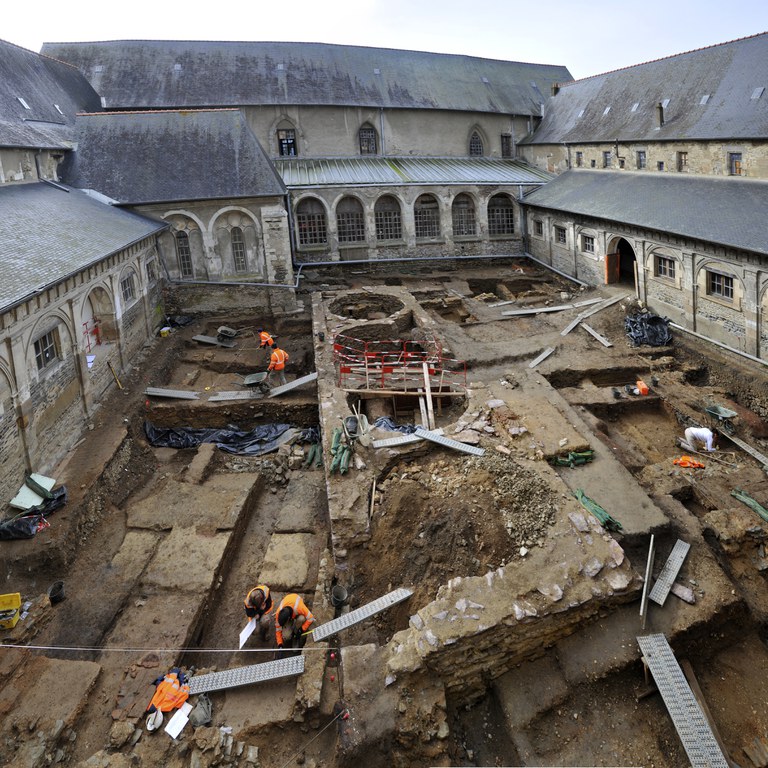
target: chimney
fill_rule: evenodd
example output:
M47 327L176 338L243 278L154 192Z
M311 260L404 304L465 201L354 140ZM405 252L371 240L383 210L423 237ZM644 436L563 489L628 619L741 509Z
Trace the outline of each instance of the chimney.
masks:
M664 108L663 103L659 102L656 107L658 120L658 128L662 127L664 124Z
M559 83L553 83L551 87L551 96L555 96L559 93L560 87Z

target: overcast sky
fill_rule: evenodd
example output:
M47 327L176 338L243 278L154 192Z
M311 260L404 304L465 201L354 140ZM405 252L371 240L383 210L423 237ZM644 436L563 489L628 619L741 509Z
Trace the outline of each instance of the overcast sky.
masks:
M576 79L682 52L768 31L768 2L763 0L646 0L637 3L618 0L445 0L434 2L419 0L231 0L222 3L187 0L134 0L114 6L91 0L40 0L32 5L5 0L0 23L0 38L37 52L44 42L75 42L128 39L167 40L223 40L320 42L460 54L506 60L565 65Z

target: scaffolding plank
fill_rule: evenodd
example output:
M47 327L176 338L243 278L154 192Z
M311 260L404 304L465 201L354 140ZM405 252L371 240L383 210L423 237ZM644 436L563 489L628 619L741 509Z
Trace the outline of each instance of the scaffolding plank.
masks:
M613 344L587 324L581 321L581 326L591 335L605 347L612 347Z
M300 655L254 665L201 675L195 675L189 680L190 690L190 695L194 695L215 690L220 690L263 682L286 677L295 676L304 673L304 655Z
M315 628L312 634L314 640L319 641L336 634L340 631L348 628L408 598L413 594L413 590L406 588L399 588L365 605Z
M768 469L768 457L758 451L745 442L720 427L716 427L717 431L722 435L733 442L743 450L754 457L763 465L765 469Z
M533 314L554 312L567 310L598 303L603 301L603 299L591 299L583 301L554 306L536 307L517 310L512 310L502 311L500 315L507 316L513 316Z
M534 368L540 363L548 357L555 351L555 347L548 347L539 355L535 359L529 363L529 368Z
M690 548L690 544L678 539L675 544L653 587L648 598L663 607L665 601L685 559Z
M422 438L412 433L410 434L406 434L391 438L387 438L379 440L375 440L371 443L374 448L393 447L397 447L399 446L422 441Z
M271 389L267 397L273 397L294 389L312 381L316 380L318 376L317 372L313 372L305 376L299 378L286 384Z
M590 316L626 298L626 295L620 295L618 296L601 302L595 306L581 313L561 331L561 336L565 336L585 319Z
M219 339L215 337L204 335L197 335L192 337L192 340L201 343L229 348L234 348L237 344L232 341Z
M418 426L414 434L421 438L426 439L443 446L467 453L479 456L484 456L485 449L459 442L438 434L434 431L426 430Z
M259 399L265 396L264 395L255 391L245 390L240 390L238 391L232 391L220 392L208 398L208 402L215 402L235 400L242 400Z
M144 394L155 397L162 397L180 399L199 399L199 393L195 392L152 387L148 387L144 390Z
M690 761L692 768L729 768L729 763L720 748L708 722L691 689L664 634L655 634L644 636L638 636L637 641Z

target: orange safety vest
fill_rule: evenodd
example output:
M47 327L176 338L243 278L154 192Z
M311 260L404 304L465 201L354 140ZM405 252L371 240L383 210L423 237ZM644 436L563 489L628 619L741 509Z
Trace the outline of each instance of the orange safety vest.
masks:
M265 331L261 331L259 334L260 340L260 347L266 347L264 346L273 347L274 345L274 341L272 337L269 333Z
M286 607L290 607L292 611L292 616L295 620L299 615L303 617L304 621L301 627L301 632L306 632L315 621L314 617L302 599L299 594L289 594L284 597L277 609L275 613L275 618L276 638L278 645L282 645L283 641L282 628L279 622L279 614L282 609Z
M690 456L685 455L677 459L673 460L673 463L682 467L695 468L703 468L706 466L704 464L694 459Z
M190 690L189 684L181 684L176 673L168 673L157 687L154 695L147 710L154 708L163 712L168 712L181 706L189 696Z
M280 348L274 347L271 355L270 364L268 368L269 371L274 370L281 370L285 368L285 364L288 359L288 354Z
M250 597L255 591L259 590L264 594L263 613L268 611L271 607L270 589L266 585L260 584L249 591L244 601L246 610L259 610L250 604Z

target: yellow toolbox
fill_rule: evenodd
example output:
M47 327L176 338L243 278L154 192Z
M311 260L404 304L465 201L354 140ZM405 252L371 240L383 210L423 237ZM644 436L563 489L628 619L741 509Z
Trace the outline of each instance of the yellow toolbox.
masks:
M21 597L19 592L0 595L0 628L5 629L11 629L17 624L20 615Z

